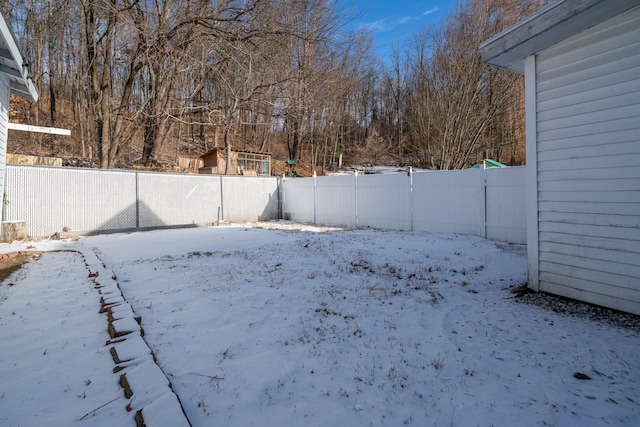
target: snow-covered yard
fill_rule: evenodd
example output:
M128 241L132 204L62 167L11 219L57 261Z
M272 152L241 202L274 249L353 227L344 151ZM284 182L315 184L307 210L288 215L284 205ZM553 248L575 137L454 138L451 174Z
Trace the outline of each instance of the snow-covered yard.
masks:
M0 284L0 426L134 425L134 413L146 398L142 413L149 426L154 418L154 389L167 386L155 379L132 387L134 396L126 399L118 383L121 374L133 375L149 361L133 357L115 374L105 314L99 312L101 294L93 287L97 281L114 280L140 320L144 339L181 402L189 422L195 426L559 425L565 426L640 425L640 335L635 331L518 302L511 290L527 282L525 247L464 236L368 230L341 230L273 223L254 225L183 229L86 237L74 242L30 242L37 250L66 249L73 251L46 253ZM87 277L95 258L112 277ZM1 245L0 253L26 247L22 245Z

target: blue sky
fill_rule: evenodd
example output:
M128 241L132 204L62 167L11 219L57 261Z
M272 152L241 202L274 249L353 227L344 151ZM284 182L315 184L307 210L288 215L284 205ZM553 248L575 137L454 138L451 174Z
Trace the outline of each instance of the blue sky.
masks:
M434 25L444 20L458 2L445 0L351 0L345 0L348 5L355 6L359 15L354 25L367 27L374 36L376 52L380 59L386 63L393 44L403 44L416 32L426 27Z

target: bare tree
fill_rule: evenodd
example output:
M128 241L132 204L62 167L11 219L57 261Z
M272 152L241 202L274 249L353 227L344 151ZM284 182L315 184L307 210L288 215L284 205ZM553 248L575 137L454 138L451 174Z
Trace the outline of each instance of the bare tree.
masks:
M392 50L391 57L391 67L383 72L382 91L385 100L384 104L387 110L387 124L386 135L388 139L392 140L396 149L394 155L398 161L402 161L403 146L405 145L405 133L407 121L406 108L410 88L408 84L409 74L408 68L409 62L405 59L399 47L395 46Z
M323 114L322 95L333 75L335 60L335 36L349 17L349 12L336 0L283 0L282 11L283 20L291 31L288 41L289 65L288 71L290 78L281 94L281 101L284 119L284 127L287 137L287 145L290 159L295 161L299 155L302 144L314 140L317 125Z
M433 168L461 168L484 156L521 162L523 155L522 79L483 65L476 48L484 40L538 7L544 0L463 0L443 24L417 34L409 48L394 50L389 67L383 68L371 55L371 35L364 30L348 33L344 27L352 15L341 0L42 0L2 0L3 11L13 24L42 96L38 104L25 104L22 114L27 122L73 127L74 151L86 157L96 153L102 168L134 163L155 164L168 143L177 156L183 145L188 154L201 154L212 146L257 150L274 149L292 160L306 159L314 169L332 167L342 158L355 161L406 162ZM21 146L25 151L54 152L60 143L50 138L26 135Z
M459 169L467 166L489 153L501 155L505 147L510 147L523 142L523 134L511 130L521 127L524 107L518 94L522 92L522 80L519 76L490 68L483 63L477 48L480 43L522 17L527 11L517 0L469 0L460 4L443 25L421 33L415 37L411 52L412 96L408 103L411 119L411 146L422 165L443 169Z

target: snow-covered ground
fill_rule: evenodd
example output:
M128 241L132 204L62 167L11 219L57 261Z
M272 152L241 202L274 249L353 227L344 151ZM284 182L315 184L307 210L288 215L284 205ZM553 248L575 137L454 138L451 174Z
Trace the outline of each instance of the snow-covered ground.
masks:
M134 396L126 399L118 383L121 373L134 378L135 371L150 364L139 347L116 374L110 348L133 343L132 333L124 343L111 344L105 314L99 312L101 295L94 284L114 281L141 322L144 339L180 401L192 426L241 426L554 425L563 426L640 425L640 335L634 331L517 302L510 290L526 282L525 247L464 236L368 230L342 230L272 223L266 228L252 225L158 231L85 237L75 242L29 242L38 250L67 249L73 251L45 253L0 285L0 426L134 425L134 413L140 407L149 426L160 405L153 406L156 389L165 387L161 380L132 384ZM97 259L108 276L88 277ZM27 247L22 245L0 245L0 253ZM577 372L591 379L575 378Z

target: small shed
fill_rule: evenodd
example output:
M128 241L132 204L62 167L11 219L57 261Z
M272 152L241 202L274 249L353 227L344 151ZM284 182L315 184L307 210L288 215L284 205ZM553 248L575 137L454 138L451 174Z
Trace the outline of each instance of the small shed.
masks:
M263 153L248 151L232 150L229 168L229 175L269 176L271 173L271 155L267 153ZM225 174L227 159L226 150L222 148L217 148L204 154L201 158L204 166L199 169L199 173L204 174Z
M527 184L527 237L529 288L544 291L640 315L640 0L558 0L480 45L480 51L486 63L524 74L526 102Z
M0 10L0 193L3 198L2 220L4 221L4 205L5 183L7 156L7 145L9 122L9 103L11 94L15 95L34 102L38 100L39 94L29 74L28 66L23 60L16 38L4 16ZM3 223L0 238L9 241L11 236L5 236L5 228L11 229L15 226L7 224L7 228Z

